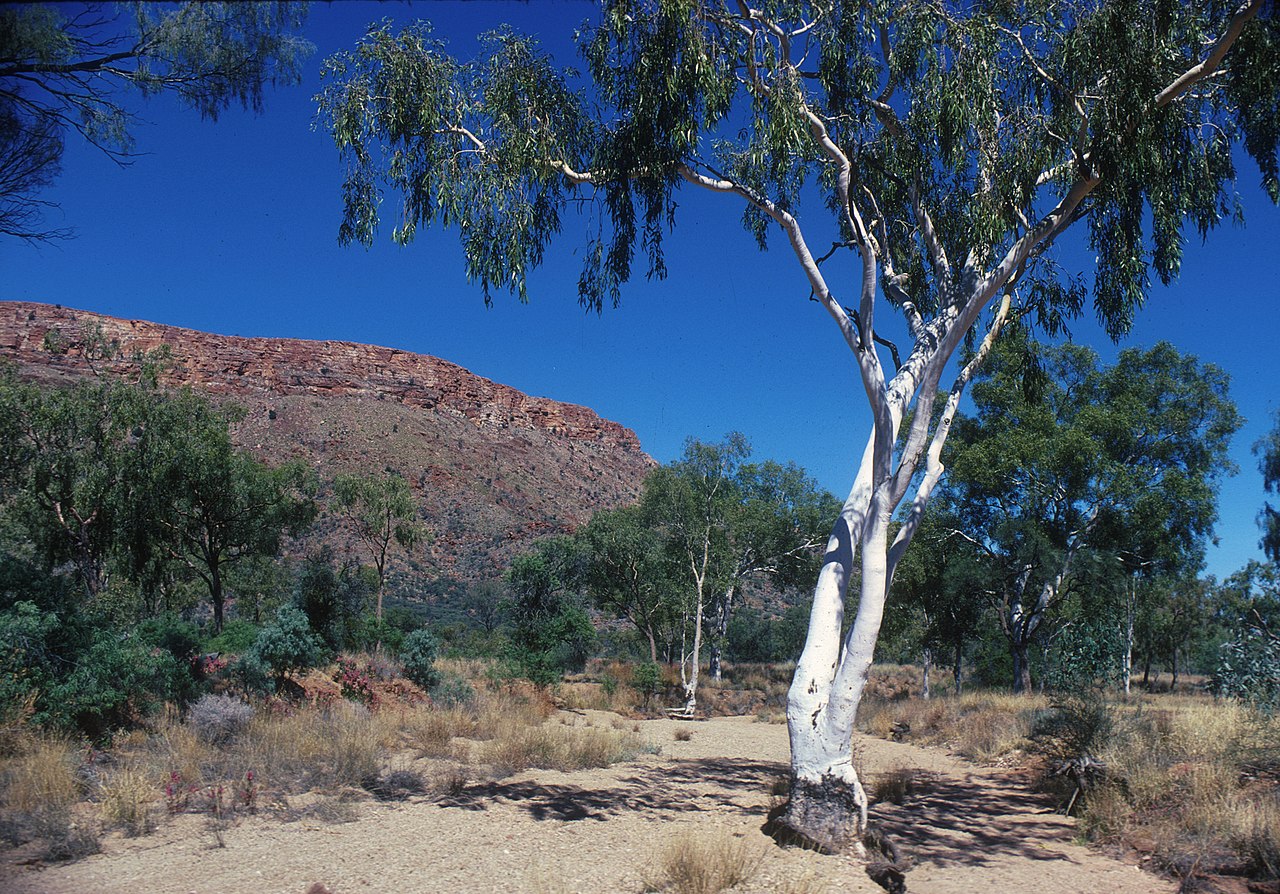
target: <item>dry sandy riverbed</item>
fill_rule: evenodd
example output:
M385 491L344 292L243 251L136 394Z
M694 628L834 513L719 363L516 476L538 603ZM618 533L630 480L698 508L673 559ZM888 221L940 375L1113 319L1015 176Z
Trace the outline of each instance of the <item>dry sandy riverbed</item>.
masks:
M369 801L358 805L359 821L339 824L249 816L223 832L220 848L202 816L179 816L145 838L106 837L101 854L74 863L41 867L0 864L0 890L12 894L303 894L317 881L334 894L448 892L543 892L552 894L642 891L668 841L682 834L736 836L763 855L751 880L733 890L751 894L880 892L856 860L776 847L760 830L770 805L770 783L786 771L786 727L740 718L717 718L701 722L641 721L640 733L662 751L609 769L564 773L535 769L498 781L473 783L456 799L425 797L390 805ZM872 775L900 768L912 769L918 790L903 806L876 807L873 813L915 863L906 880L912 894L993 894L1016 891L1049 894L1168 894L1174 885L1073 843L1074 824L1020 786L1008 771L974 767L941 751L871 739L860 740L863 768ZM612 716L590 712L550 720L609 725ZM678 728L693 733L688 741L675 740Z

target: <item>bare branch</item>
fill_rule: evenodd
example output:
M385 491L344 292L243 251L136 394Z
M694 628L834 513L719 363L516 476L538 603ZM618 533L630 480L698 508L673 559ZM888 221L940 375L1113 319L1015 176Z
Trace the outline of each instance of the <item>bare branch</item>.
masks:
M1194 85L1212 74L1217 70L1226 54L1239 37L1245 25L1257 15L1263 4L1263 0L1248 0L1237 8L1224 33L1214 45L1204 60L1184 73L1170 84L1155 97L1156 108L1162 108L1185 93Z

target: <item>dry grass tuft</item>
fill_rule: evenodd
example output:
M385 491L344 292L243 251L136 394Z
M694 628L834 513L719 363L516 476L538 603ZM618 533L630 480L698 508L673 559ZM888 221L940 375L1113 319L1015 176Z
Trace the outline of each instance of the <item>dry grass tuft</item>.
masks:
M104 824L109 827L122 829L127 836L135 837L147 834L154 829L153 806L156 802L160 788L152 778L135 768L126 766L107 774L100 783L101 813Z
M693 736L692 731L686 728L678 728L674 733L674 737L675 741L686 742L691 740Z
M757 870L763 858L760 848L741 838L725 835L703 835L690 833L672 839L661 853L652 861L653 875L645 880L646 891L676 894L716 894L749 880Z
M1280 877L1280 795L1273 791L1269 795L1257 800L1247 800L1230 814L1227 835L1229 841L1236 853L1247 861L1254 877L1274 879Z
M603 729L556 726L510 728L504 735L492 740L484 750L482 760L504 776L530 768L542 768L566 771L604 767L633 758L644 750L644 743L634 734Z
M441 769L432 777L431 788L434 792L456 798L463 793L470 778L468 771L465 767L454 764Z
M475 736L477 722L475 714L471 709L456 706L443 709L417 711L406 715L403 725L407 736L423 757L447 757L453 753L453 739L461 737L471 738Z
M872 795L874 801L882 803L887 802L897 805L902 805L916 792L917 788L915 773L912 769L904 767L898 767L881 774L873 780Z
M0 765L0 805L5 811L31 812L41 809L68 807L79 798L76 770L81 760L78 751L65 739L54 737L29 739L25 750L6 759Z

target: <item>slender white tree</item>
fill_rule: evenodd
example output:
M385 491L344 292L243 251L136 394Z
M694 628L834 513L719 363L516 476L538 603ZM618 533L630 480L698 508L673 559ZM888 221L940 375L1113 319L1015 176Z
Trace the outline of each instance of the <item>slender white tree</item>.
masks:
M598 22L581 35L589 82L580 86L529 39L506 31L491 35L471 62L452 59L427 26L374 28L355 50L330 57L319 110L348 166L340 240L371 242L384 192L404 198L394 238L403 243L431 222L457 227L468 273L485 290L510 289L524 299L526 273L543 259L568 207L585 208L597 228L585 251L579 298L592 309L616 302L640 249L652 277L664 276L663 236L676 219L676 194L689 186L741 204L746 227L763 247L770 233L781 235L805 284L796 309L812 298L827 313L854 357L874 421L815 587L809 634L787 702L794 784L782 825L830 851L860 847L868 802L852 762L851 737L894 571L943 472L942 449L963 390L1011 316L1052 333L1084 308L1087 288L1054 264L1053 243L1073 224L1084 223L1097 258L1092 305L1110 334L1123 334L1144 297L1150 268L1165 282L1177 274L1186 223L1205 233L1235 211L1233 147L1240 141L1259 164L1272 199L1280 199L1280 33L1273 3L1152 0L1047 0L953 4L922 0L601 0ZM904 319L910 342L901 352L880 331L889 309ZM842 638L846 591L858 578L858 616ZM942 378L957 355L961 362L948 388Z

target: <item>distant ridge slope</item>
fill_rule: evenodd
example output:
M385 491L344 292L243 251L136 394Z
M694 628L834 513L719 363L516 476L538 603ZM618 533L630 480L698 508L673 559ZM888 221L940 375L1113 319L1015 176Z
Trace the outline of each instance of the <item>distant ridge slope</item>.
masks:
M540 536L577 527L599 509L622 505L637 497L643 477L655 464L630 430L584 407L527 395L437 358L394 349L345 342L225 336L42 304L0 300L0 357L15 363L23 377L49 384L72 382L103 370L124 373L135 367L131 357L167 344L172 357L160 380L168 387L188 386L215 399L234 401L248 412L236 432L237 442L272 462L301 457L316 466L326 487L336 473L396 470L410 480L422 506L423 518L435 538L405 569L461 577L493 578L510 556ZM121 360L105 363L85 357L86 333L97 332L120 348ZM316 536L334 544L341 554L356 555L340 524L322 522Z

